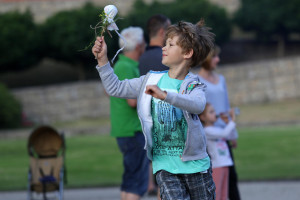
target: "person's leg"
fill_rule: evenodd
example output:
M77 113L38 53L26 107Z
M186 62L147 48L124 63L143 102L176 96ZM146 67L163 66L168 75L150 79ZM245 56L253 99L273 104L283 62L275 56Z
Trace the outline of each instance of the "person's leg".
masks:
M148 173L149 161L146 155L146 151L143 148L145 143L143 133L136 133L134 137L117 138L118 145L123 155L123 160L124 170L121 187L121 195L122 199L131 200L135 200L137 196L138 199L146 193L148 185Z
M212 170L212 174L213 180L215 184L216 190L216 200L221 200L222 186L223 178L223 174L222 174L223 172L221 167L219 168L213 168Z
M157 191L157 200L161 200L160 192L160 188L158 186Z
M135 194L122 191L121 194L121 200L140 200L141 198L139 195Z
M228 192L229 190L228 195L230 200L238 200L242 199L240 197L238 186L238 182L237 180L238 180L236 171L235 166L235 165L229 167L229 183L228 187L229 185Z
M229 168L227 167L222 167L223 173L222 187L221 194L221 199L223 200L227 200L228 198L228 191L229 175Z
M205 173L204 173L184 174L184 176L185 184L191 200L215 200L215 185L213 181L211 169L210 169Z
M184 180L181 175L169 173L169 172L163 170L156 172L156 178L160 191L160 196L162 200L190 200L189 195L184 184Z
M232 165L234 166L230 166L229 169L229 177L228 192L228 196L230 200L238 200L242 199L240 197L238 186L238 176L235 168L235 164ZM227 143L231 157L234 163L234 156L233 154L231 145L229 141L227 141Z
M152 161L151 163L150 161L149 166L149 175L148 190L147 188L148 195L155 195L157 194L157 190L155 182L153 175Z
M156 196L157 198L157 200L161 200L160 195L160 191L159 187L158 187L156 182L155 175L153 175L152 161L151 163L150 161L149 168L149 174L148 191L147 190L148 194L148 195L152 196Z

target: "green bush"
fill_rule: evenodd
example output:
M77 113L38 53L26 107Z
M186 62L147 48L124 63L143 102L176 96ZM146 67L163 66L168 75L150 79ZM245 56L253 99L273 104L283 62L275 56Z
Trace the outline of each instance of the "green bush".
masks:
M208 27L212 28L212 32L216 35L215 39L217 44L222 44L228 41L230 37L232 27L231 26L231 22L227 13L225 9L207 0L184 0L186 1L179 0L164 2L153 1L152 3L148 4L141 0L136 0L130 13L121 21L123 23L118 23L119 28L122 29L128 26L140 26L145 29L147 19L151 16L155 14L163 14L167 16L171 19L172 25L180 21L186 21L194 23L198 22L202 18L204 19Z
M21 105L3 84L0 84L0 129L7 128L13 128L17 127L21 125L22 112Z
M12 12L0 13L0 58L0 72L16 71L20 71L25 70L31 67L39 62L42 57L41 52L42 52L40 47L42 43L43 39L40 39L43 35L37 33L38 27L34 22L33 17L30 11L22 13L18 11L10 11Z
M45 23L41 27L41 34L47 39L44 44L47 51L47 56L54 59L65 62L69 63L76 71L78 75L78 79L82 80L86 79L86 72L90 69L94 71L94 67L96 63L91 51L91 47L93 46L95 39L95 31L89 27L94 26L100 21L99 15L103 10L103 8L99 8L90 3L87 3L81 8L70 10L66 10L55 13L54 15L47 19ZM84 51L79 51L90 45L91 44L90 48ZM109 55L111 51L110 49Z

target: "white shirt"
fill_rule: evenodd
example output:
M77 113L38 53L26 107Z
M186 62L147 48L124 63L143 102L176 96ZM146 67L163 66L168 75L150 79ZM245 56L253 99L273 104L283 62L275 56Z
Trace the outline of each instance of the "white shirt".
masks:
M233 163L226 140L231 137L234 132L236 124L232 121L231 121L223 128L222 128L214 126L209 126L204 128L207 140L207 144L208 154L210 155L212 163L212 168L216 168L220 167L231 166L233 165Z

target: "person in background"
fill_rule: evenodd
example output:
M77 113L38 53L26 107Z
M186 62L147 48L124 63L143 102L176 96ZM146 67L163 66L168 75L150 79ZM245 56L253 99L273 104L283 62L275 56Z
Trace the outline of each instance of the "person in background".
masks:
M226 81L224 76L215 72L216 69L220 60L219 56L220 52L220 48L216 45L212 52L210 53L202 64L200 69L198 73L202 82L207 85L206 94L207 102L211 103L215 110L217 115L221 113L227 113L230 109L230 105L229 101L227 88ZM234 164L229 167L229 192L228 192L230 200L240 200L240 196L238 186L238 179ZM234 160L233 154L231 148L237 148L237 142L238 134L235 129L235 134L231 135L233 136L227 140L232 159ZM224 121L219 118L214 125L223 128L227 125Z
M164 45L165 34L166 30L171 24L171 22L169 18L161 14L157 14L150 17L147 21L146 30L147 28L147 33L149 37L149 44L146 48L146 51L142 55L139 60L139 67L140 75L144 75L151 70L157 71L161 71L168 70L168 67L162 64L162 48ZM149 172L148 195L157 195L159 200L159 192L157 188L157 185L153 176L152 171L152 164L150 161Z
M155 71L159 71L168 70L166 66L162 64L162 48L164 45L165 34L166 30L171 24L171 23L170 19L163 15L159 14L155 15L154 15L148 19L146 29L147 27L147 33L149 36L149 44L146 48L146 51L142 55L139 60L139 67L140 75L144 75L151 70Z
M145 141L142 131L141 125L136 111L137 99L122 99L114 97L110 97L111 134L111 136L116 137L119 148L123 156L123 165L124 169L121 187L121 200L138 200L147 192L148 182L149 160L147 159L146 152L144 149ZM138 60L145 49L145 43L142 29L138 27L127 27L120 33L125 39L127 43L123 51L124 53L119 55L119 58L114 67L114 71L120 80L129 79L139 77ZM119 39L119 47L123 46L123 40Z
M208 153L210 156L212 163L212 174L214 182L216 186L216 200L228 200L228 193L229 171L229 166L233 166L233 162L231 158L228 146L225 139L230 138L230 135L234 133L236 125L234 121L236 117L232 109L230 112L231 120L229 120L228 115L224 113L221 114L220 117L226 124L225 128L221 128L214 125L218 117L213 107L210 103L207 103L205 108L203 112L199 116L200 120L203 125L207 140L207 145Z

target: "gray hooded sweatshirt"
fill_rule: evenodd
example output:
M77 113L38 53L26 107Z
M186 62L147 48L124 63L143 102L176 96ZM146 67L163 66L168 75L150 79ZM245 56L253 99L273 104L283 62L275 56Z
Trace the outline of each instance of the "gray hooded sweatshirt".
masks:
M185 146L181 159L183 161L197 160L205 158L208 156L206 149L206 140L204 131L198 116L198 114L202 113L206 104L205 91L206 85L200 82L199 76L189 72L180 87L179 93L168 92L165 100L164 101L182 110L188 126L187 130ZM138 78L131 79L127 79L120 81L116 75L108 62L107 64L101 67L97 66L96 68L98 71L104 87L107 93L111 96L130 99L137 99L137 109L139 118L141 122L143 132L145 139L145 150L147 150L147 155L150 160L152 160L152 149L153 145L152 138L152 131L153 121L151 113L151 100L152 96L145 93L146 85L156 85L160 79L167 71L157 72L151 71L145 75Z

